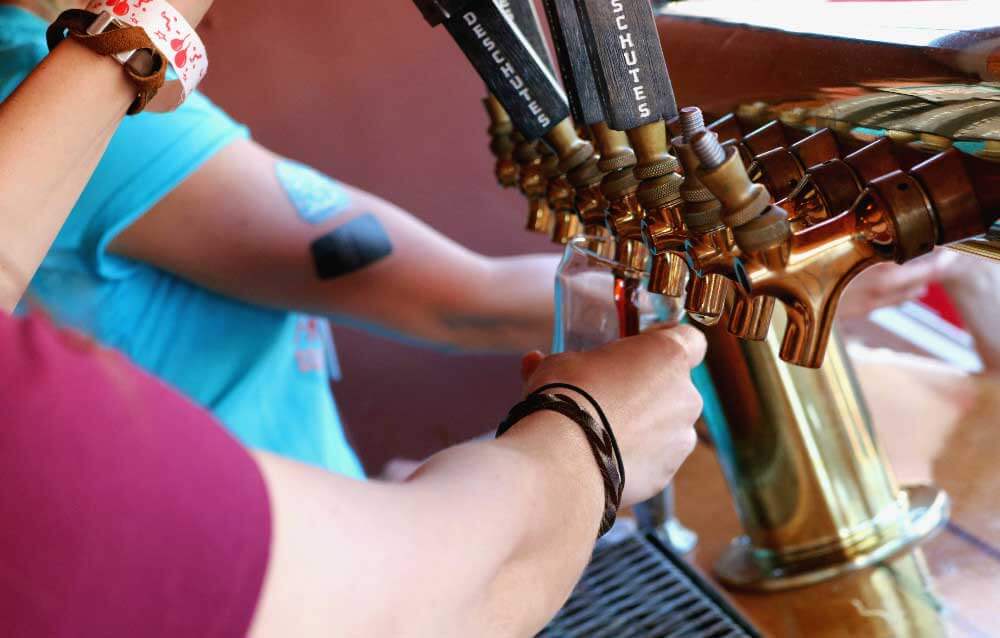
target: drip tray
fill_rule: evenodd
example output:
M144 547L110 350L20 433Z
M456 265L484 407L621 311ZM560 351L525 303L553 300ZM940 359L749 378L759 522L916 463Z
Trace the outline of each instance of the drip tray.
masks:
M716 591L653 536L634 533L617 542L599 544L589 565L566 605L553 620L538 636L544 638L758 638L759 634L724 601Z

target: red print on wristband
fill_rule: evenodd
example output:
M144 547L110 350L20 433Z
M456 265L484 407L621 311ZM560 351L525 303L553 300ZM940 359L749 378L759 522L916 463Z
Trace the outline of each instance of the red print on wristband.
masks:
M191 44L184 44L190 35L183 37L183 39L175 38L171 40L171 47L177 53L174 59L175 65L179 68L183 68L187 62L188 50Z
M128 0L107 0L106 3L107 6L113 7L113 13L118 16L124 16L130 12L130 8Z

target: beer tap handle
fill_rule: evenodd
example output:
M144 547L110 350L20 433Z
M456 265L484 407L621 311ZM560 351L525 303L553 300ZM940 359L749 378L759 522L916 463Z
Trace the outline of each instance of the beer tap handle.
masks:
M574 0L543 0L543 4L549 24L563 82L568 95L571 112L578 126L589 126L603 122L605 118L600 96L597 89L593 68L587 53L584 35Z
M518 27L511 22L493 0L413 0L431 24L443 24L482 78L491 92L505 109L518 131L529 141L543 137L568 117L569 111L565 95L550 71Z
M575 0L604 113L611 128L626 131L679 115L649 0Z
M533 0L493 0L505 15L521 32L529 44L549 71L551 73L555 73L555 67L543 34L542 26L534 4Z

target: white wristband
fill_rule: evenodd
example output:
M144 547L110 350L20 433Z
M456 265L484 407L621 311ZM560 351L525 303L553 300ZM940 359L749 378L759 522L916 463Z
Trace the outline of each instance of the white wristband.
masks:
M203 42L185 18L165 0L90 0L86 10L97 13L107 12L112 14L121 25L142 27L175 72L177 79L167 81L146 109L158 112L170 111L177 108L197 86L204 77L208 68L208 60Z

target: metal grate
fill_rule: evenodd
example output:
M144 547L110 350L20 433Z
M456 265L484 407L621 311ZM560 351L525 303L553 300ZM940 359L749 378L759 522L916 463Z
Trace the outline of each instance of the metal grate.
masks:
M633 534L618 543L599 545L591 562L568 602L552 622L539 634L539 638L753 638L758 635L702 581L685 567L657 541L640 534Z

